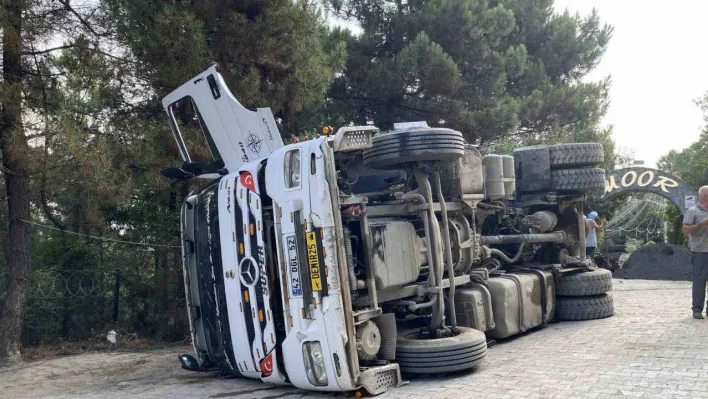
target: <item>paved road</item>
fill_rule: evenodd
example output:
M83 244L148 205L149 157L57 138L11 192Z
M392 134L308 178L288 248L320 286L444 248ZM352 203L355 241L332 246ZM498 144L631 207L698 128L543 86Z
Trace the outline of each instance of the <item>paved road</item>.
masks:
M615 280L616 316L596 321L553 324L491 347L487 361L474 372L435 378L418 379L401 388L390 391L379 398L446 398L450 397L519 398L595 398L618 397L665 398L677 397L708 398L708 320L695 320L690 317L690 282ZM175 354L184 348L129 354L91 354L29 364L21 368L0 371L0 397L59 397L101 398L125 397L148 398L160 397L183 398L280 398L327 397L293 389L269 386L253 380L233 380L215 379L212 375L186 372L179 369Z

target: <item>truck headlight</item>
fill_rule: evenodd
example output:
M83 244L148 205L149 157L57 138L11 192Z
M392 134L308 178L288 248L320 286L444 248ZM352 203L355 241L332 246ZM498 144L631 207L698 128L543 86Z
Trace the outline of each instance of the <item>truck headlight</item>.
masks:
M326 386L328 382L324 359L320 343L318 340L304 343L302 348L306 374L310 383L316 386Z

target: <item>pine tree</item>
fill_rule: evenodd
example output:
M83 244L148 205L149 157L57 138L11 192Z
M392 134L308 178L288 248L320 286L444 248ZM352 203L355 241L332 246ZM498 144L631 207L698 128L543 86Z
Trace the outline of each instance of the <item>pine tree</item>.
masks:
M597 64L609 41L613 29L601 23L595 13L586 18L553 12L552 0L515 0L499 1L477 0L420 0L407 2L387 0L329 0L328 6L335 15L358 22L364 32L347 36L349 53L346 73L337 79L330 92L334 104L331 113L361 123L372 121L381 128L390 128L395 121L426 120L433 125L448 126L462 131L470 142L486 142L510 135L530 137L546 135L564 128L579 128L581 124L600 120L607 103L607 80L595 83L585 83L580 80Z

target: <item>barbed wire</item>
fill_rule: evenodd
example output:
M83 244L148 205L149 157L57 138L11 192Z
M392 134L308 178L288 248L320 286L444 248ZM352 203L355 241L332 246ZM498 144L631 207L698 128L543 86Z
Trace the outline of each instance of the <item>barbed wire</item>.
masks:
M100 272L87 270L65 270L61 271L41 271L33 272L30 281L28 292L28 297L45 299L62 298L91 297L97 297L102 296L112 291L112 276L104 279ZM5 287L4 282L7 277L7 273L0 273L0 288ZM0 298L4 297L5 292L0 290Z
M117 271L95 270L33 270L31 274L27 297L37 299L51 299L110 296L114 294L116 275ZM164 272L165 284L172 284L179 275L180 282L182 278L182 269L166 269L154 273L153 278ZM135 274L126 272L121 274L121 281L131 284L138 282L147 282L145 275ZM0 298L4 297L7 277L7 272L0 271Z

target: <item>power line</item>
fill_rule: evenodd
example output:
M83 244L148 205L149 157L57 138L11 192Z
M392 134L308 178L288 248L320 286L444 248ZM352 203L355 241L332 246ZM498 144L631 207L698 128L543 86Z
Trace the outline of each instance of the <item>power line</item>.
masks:
M153 247L177 248L181 248L180 246L160 244L156 244L139 242L123 240L114 239L103 237L94 236L86 234L65 230L60 229L54 226L46 225L21 219L19 219L23 222L43 228L59 231L83 237L91 238L97 240L113 242L134 245Z

